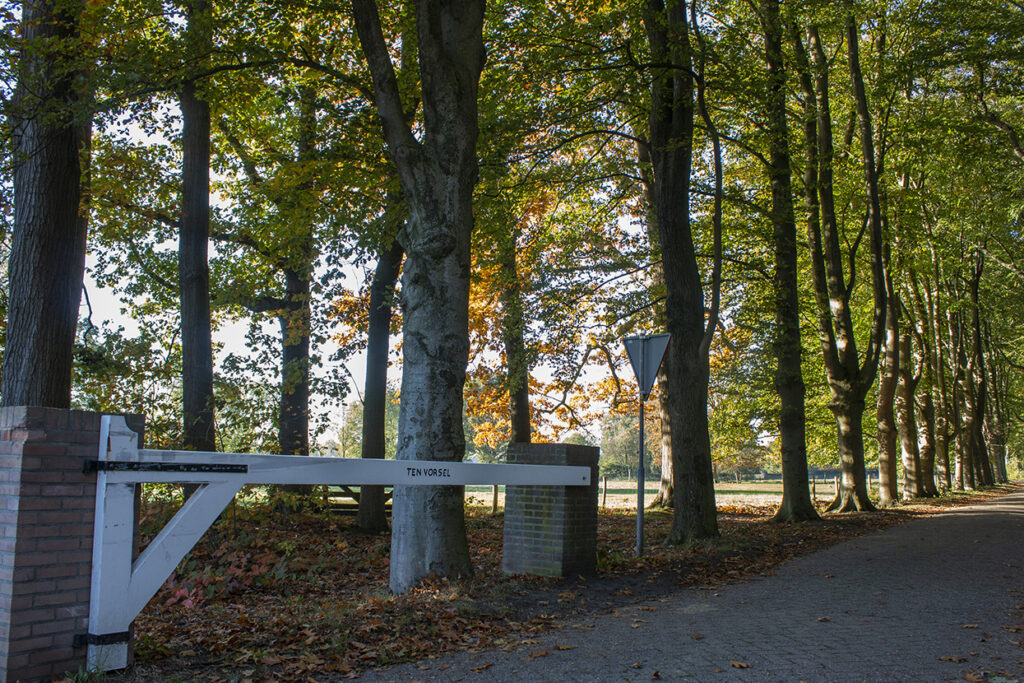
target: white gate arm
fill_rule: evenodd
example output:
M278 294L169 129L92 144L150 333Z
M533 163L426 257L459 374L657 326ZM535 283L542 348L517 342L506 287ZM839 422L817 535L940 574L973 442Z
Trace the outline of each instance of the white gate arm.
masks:
M130 624L179 563L245 484L455 485L505 484L515 485L589 486L591 470L587 467L357 459L139 449L137 437L121 416L106 416L102 419L97 475L97 482L88 642L88 667L103 671L127 667ZM131 556L133 546L135 485L139 483L194 483L200 486L133 563Z

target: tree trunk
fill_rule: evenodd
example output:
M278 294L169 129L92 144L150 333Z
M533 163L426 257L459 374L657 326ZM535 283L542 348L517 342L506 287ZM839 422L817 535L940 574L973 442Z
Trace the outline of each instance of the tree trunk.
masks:
M309 169L318 161L316 117L316 91L306 85L299 89L299 121L295 159L305 176L289 193L274 200L278 208L295 222L297 233L289 242L281 270L285 280L284 307L277 311L281 332L282 352L279 409L279 450L284 455L309 455L310 352L312 329L311 282L315 252L313 241L314 221L302 207L302 197L315 191ZM307 497L314 491L312 485L284 485L279 489Z
M928 350L924 348L917 358L918 368L917 373L923 377L926 383L925 390L919 394L918 407L921 427L920 432L920 478L923 495L927 497L936 497L939 493L936 483L935 468L936 442L935 431L935 416L936 412L931 388L934 381L934 373L930 365Z
M8 264L9 295L0 402L5 406L26 405L66 408L70 406L73 353L83 281L87 226L86 216L80 213L83 180L82 157L91 130L83 96L76 85L78 70L71 60L76 59L82 3L45 0L22 4L21 31L24 46L19 61L18 84L8 110L12 136L14 204L13 233ZM51 43L48 55L40 47Z
M417 6L417 28L424 117L421 140L415 137L406 122L398 86L374 0L354 0L352 6L357 32L373 78L375 96L390 156L395 164L410 212L403 243L408 255L403 275L403 371L397 459L459 461L464 457L463 392L469 348L468 315L471 235L473 226L472 195L477 176L477 90L484 57L482 33L483 3L475 0L421 0ZM394 592L408 591L429 573L448 578L472 573L465 528L463 487L395 487L393 499L393 526L389 584Z
M952 472L949 459L949 417L950 413L946 355L941 333L939 313L941 309L941 298L939 265L933 244L929 241L929 250L932 263L931 281L926 277L924 285L924 296L928 313L925 319L929 322L926 333L931 342L931 357L934 374L934 379L932 392L936 409L935 430L936 464L940 488L947 490L952 489Z
M660 66L653 72L650 126L654 205L666 285L666 327L671 336L668 351L668 393L672 434L674 490L674 514L668 542L677 544L718 536L707 412L709 377L708 352L710 346L705 325L703 281L697 264L690 219L690 189L695 105L691 47L685 2L671 0L667 10L661 0L651 0L646 23L654 63L674 65Z
M871 503L867 492L862 423L865 406L864 402L854 403L842 403L834 400L829 406L836 418L838 430L838 447L841 473L839 493L826 510L838 512L869 511L876 509Z
M507 372L506 378L510 412L510 441L514 443L529 443L531 439L531 429L529 391L530 364L524 338L525 326L522 296L517 267L516 255L518 230L513 229L507 236L501 237L499 260L501 284L501 329L504 347Z
M934 341L930 333L934 326L931 319L930 298L922 295L919 279L915 270L910 269L910 289L916 314L916 321L912 328L919 351L915 356L916 373L924 382L924 390L919 392L915 402L920 424L920 446L921 486L925 497L936 497L939 493L936 481L936 409L934 397L934 388L936 384Z
M209 191L210 167L210 105L196 95L196 82L188 78L183 84L180 99L182 117L182 210L179 240L178 265L181 324L183 420L183 445L187 450L216 451L213 396L213 372L208 253L210 208ZM188 12L187 34L200 45L206 44L208 37L201 25L201 16L206 10L206 0L195 0Z
M770 166L769 175L772 194L772 215L775 262L773 285L775 305L775 338L773 346L776 358L775 389L780 399L779 420L783 489L782 501L772 520L790 522L820 519L810 496L805 435L805 386L802 378L797 243L795 218L793 205L786 105L786 73L784 65L783 40L779 0L765 0L761 5L761 18L764 35L769 87Z
M1008 483L1008 474L1006 464L1007 451L1006 442L1006 426L1003 406L1006 399L1006 386L1001 373L997 369L998 365L994 361L995 352L990 325L986 321L984 342L990 362L988 363L990 384L990 396L988 412L986 418L987 432L989 436L990 450L994 459L996 482L1002 484Z
M973 405L972 428L973 455L975 459L977 475L982 485L987 486L994 484L995 480L984 434L984 426L987 412L988 384L981 322L980 281L983 273L984 261L983 253L979 249L976 259L974 276L971 281L970 293L971 297L972 359L971 365L973 382L975 387L975 400Z
M911 343L911 335L905 334L900 341L900 356L899 383L897 391L897 408L899 415L899 435L901 446L903 469L903 499L908 500L925 496L922 477L915 406L915 393L921 375L914 373Z
M388 358L392 312L391 304L405 251L396 239L390 249L380 255L371 283L368 316L369 320L367 346L365 388L363 400L362 447L361 458L383 459L386 454L385 426ZM360 488L359 506L356 524L359 529L371 533L384 532L387 528L384 486L367 485Z
M281 381L281 393L279 407L279 446L281 454L292 455L309 455L309 396L310 366L309 362L311 322L310 282L307 275L285 268L286 300L291 306L278 312L282 344Z
M669 398L667 390L668 382L668 373L667 369L668 359L664 358L657 376L659 390L657 394L660 430L660 449L661 463L660 478L658 494L649 506L659 508L671 508L674 504L674 480L672 464L671 419L670 413Z
M879 472L879 507L890 507L898 502L897 485L897 429L894 416L894 401L897 388L900 363L899 303L896 297L893 282L890 249L887 244L883 254L885 265L885 275L887 295L885 338L882 367L879 381L876 411L877 426L876 437L878 448Z

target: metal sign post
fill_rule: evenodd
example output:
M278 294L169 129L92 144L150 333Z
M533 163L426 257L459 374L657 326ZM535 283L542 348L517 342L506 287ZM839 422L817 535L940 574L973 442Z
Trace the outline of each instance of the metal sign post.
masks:
M644 473L644 454L645 448L644 427L645 415L644 417L645 402L649 396L653 387L670 339L670 334L660 334L656 335L638 335L624 338L624 343L633 369L638 381L640 397L639 406L639 439L637 484L636 557L642 556L644 549L644 494L645 490Z

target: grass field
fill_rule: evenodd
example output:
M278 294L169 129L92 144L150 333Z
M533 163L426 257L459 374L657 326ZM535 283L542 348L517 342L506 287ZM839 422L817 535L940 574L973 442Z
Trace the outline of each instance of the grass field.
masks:
M749 482L721 482L716 485L716 504L721 505L737 506L746 505L777 505L782 499L782 481L753 481ZM606 509L636 509L637 492L635 481L602 479L599 483L599 504ZM465 486L467 505L489 508L494 508L494 487L482 485ZM819 479L815 481L814 492L816 502L826 504L833 499L835 492L834 481L830 479ZM653 501L658 491L658 483L656 479L645 486L645 506ZM497 506L500 510L504 506L505 486L497 486ZM332 487L332 498L338 501L352 502L338 489Z

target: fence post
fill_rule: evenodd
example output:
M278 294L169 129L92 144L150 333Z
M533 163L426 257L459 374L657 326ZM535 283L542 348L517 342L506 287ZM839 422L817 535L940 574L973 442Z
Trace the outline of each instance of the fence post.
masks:
M590 573L596 569L596 559L599 448L568 444L539 444L515 443L509 445L507 461L511 464L533 464L587 466L591 468L590 486L548 486L524 485L506 486L503 552L503 571L512 574L525 573L546 576L564 576L577 573Z
M101 414L92 412L20 406L0 408L0 681L48 680L86 664L96 489L96 473L86 471L87 462L98 459ZM142 418L131 417L135 431L142 432Z

